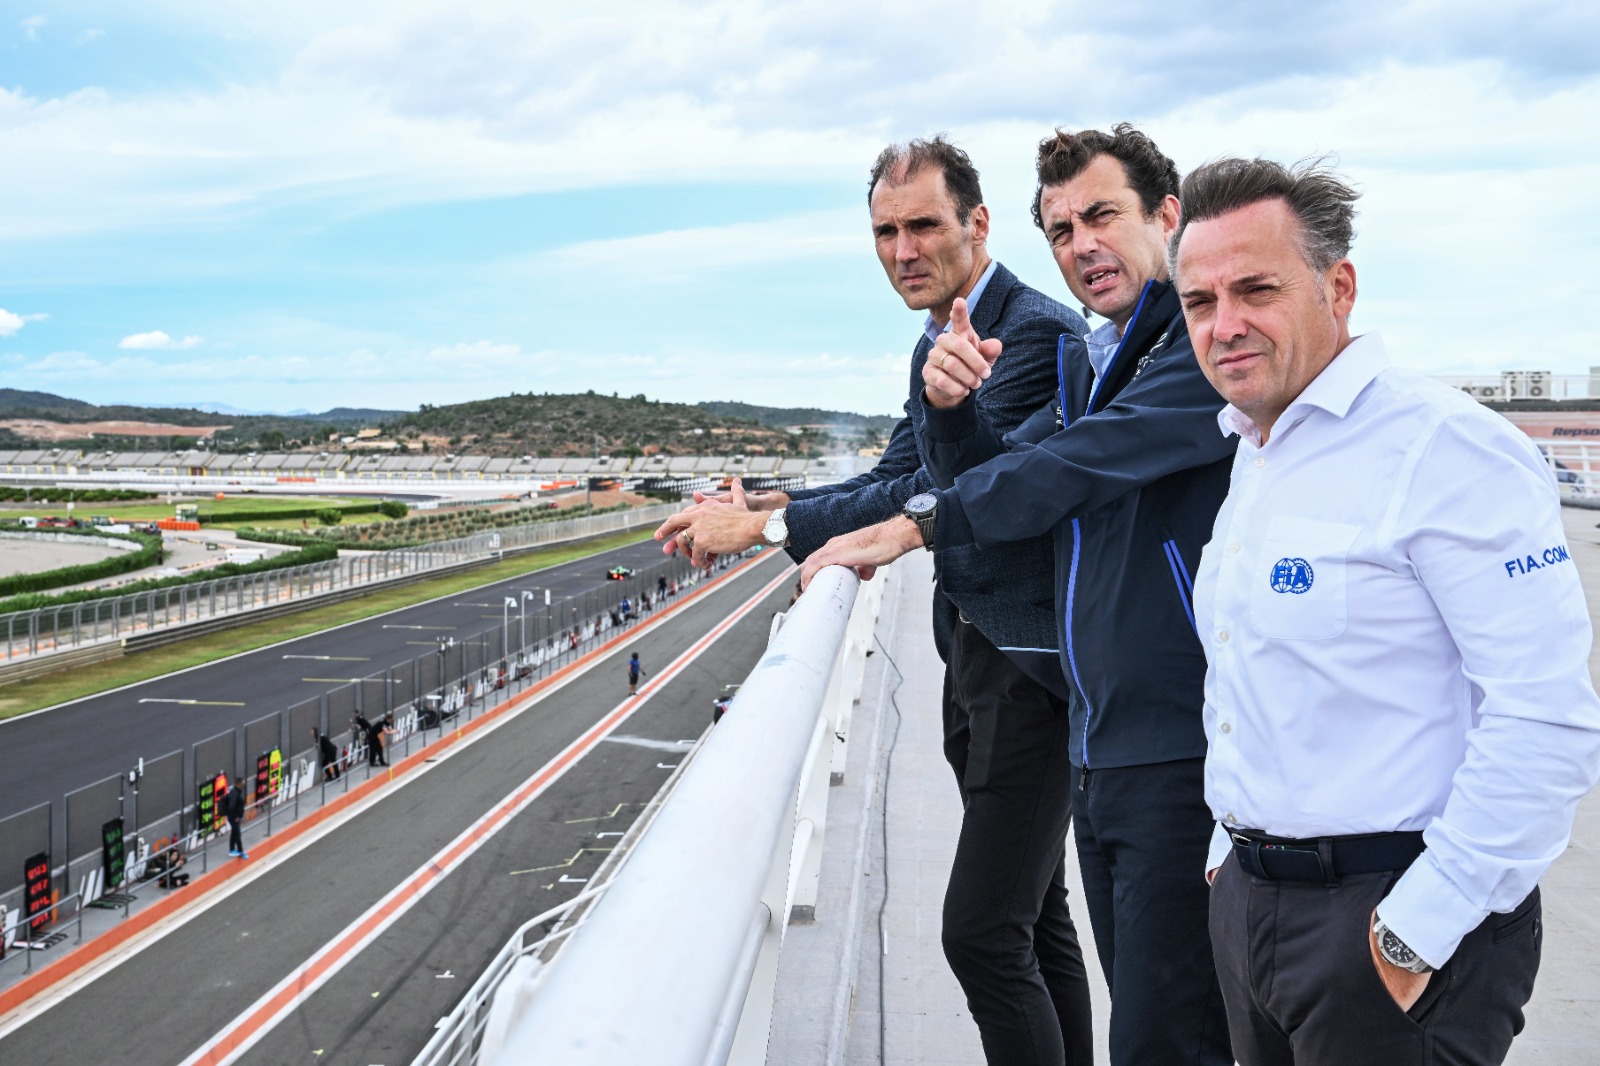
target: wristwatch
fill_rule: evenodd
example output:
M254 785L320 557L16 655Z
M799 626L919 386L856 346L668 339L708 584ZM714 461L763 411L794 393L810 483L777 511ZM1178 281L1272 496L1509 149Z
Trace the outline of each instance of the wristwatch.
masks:
M911 497L904 505L903 514L914 521L918 529L925 549L933 551L939 497L933 493L920 493Z
M770 513L763 526L762 535L763 540L769 547L784 547L788 541L788 532L785 517L786 508L778 508Z
M1425 962L1388 927L1381 918L1374 916L1373 933L1379 951L1385 961L1398 968L1417 974L1433 972L1434 968Z

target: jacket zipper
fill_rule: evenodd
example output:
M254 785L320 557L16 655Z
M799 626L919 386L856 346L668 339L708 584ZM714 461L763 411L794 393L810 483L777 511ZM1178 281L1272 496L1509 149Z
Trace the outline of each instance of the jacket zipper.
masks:
M1064 428L1067 420L1064 362L1065 332L1058 337L1057 363L1058 373L1058 404L1056 410L1058 427Z
M1092 704L1078 674L1073 641L1075 591L1080 549L1080 528L1078 519L1074 518L1071 525L1073 541L1066 609L1065 632L1069 665L1072 671L1073 679L1084 702L1085 712L1081 746L1083 762L1083 773L1080 779L1080 789L1086 789L1090 763L1089 748L1087 735L1093 714ZM1146 281L1134 312L1123 332L1122 340L1112 358L1092 389L1085 413L1093 413L1096 399L1104 382L1109 378L1127 344L1128 338L1137 321L1153 282ZM1062 404L1062 421L1065 426L1065 392L1062 347L1064 339L1058 343L1058 379Z

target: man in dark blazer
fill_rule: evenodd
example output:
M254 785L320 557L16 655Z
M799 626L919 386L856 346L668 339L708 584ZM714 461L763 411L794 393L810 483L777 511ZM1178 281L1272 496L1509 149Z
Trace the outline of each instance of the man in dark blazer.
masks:
M964 990L991 1064L1089 1064L1092 1053L1087 977L1065 896L1064 843L1070 820L1068 696L1056 649L1050 540L1040 537L999 548L946 551L936 559L935 640L947 664L943 700L946 752L966 808L943 909L945 955ZM888 279L909 308L929 312L911 358L906 412L875 469L847 482L789 493L747 494L736 488L730 502L707 500L662 525L656 537L699 558L767 542L802 560L832 537L898 515L910 497L933 489L917 440L922 414L923 369L958 300L971 305L971 329L1005 355L974 400L995 424L1013 428L1055 394L1058 360L1082 360L1082 318L1020 281L986 252L989 219L975 171L964 152L937 138L886 149L873 168L868 192L874 240Z

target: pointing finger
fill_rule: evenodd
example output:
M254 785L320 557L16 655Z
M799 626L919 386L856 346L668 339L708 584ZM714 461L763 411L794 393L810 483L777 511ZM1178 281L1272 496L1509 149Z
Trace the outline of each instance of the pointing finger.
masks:
M971 324L967 301L963 298L958 298L953 302L950 323L950 332L975 345L979 342L977 336Z

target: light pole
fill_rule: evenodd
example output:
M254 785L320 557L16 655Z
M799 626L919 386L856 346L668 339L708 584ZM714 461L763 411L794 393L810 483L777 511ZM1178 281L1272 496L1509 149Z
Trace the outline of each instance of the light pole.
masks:
M509 610L514 606L518 606L518 599L508 596L504 598L502 633L502 659L509 658Z

